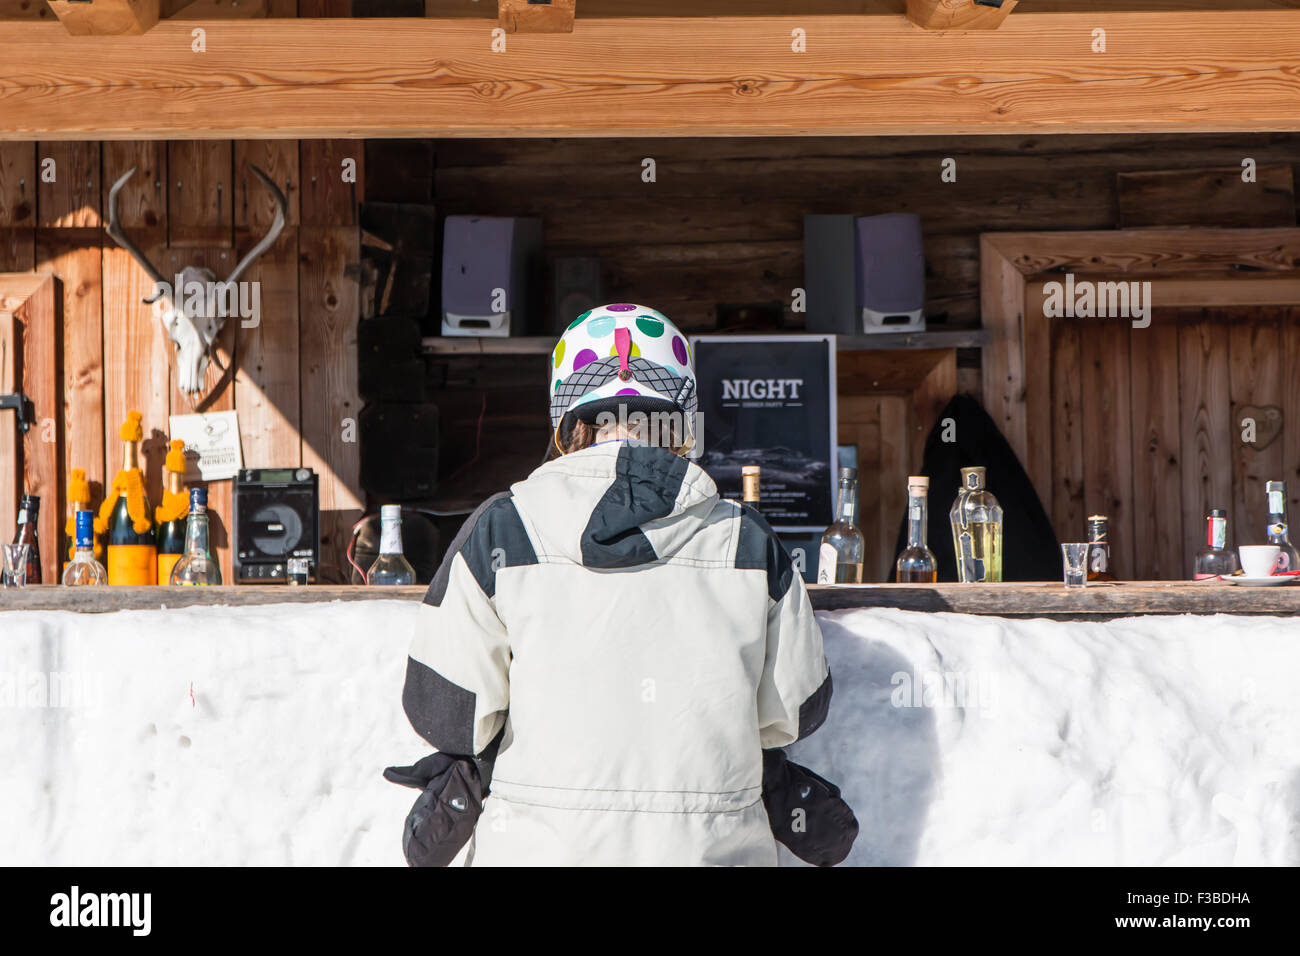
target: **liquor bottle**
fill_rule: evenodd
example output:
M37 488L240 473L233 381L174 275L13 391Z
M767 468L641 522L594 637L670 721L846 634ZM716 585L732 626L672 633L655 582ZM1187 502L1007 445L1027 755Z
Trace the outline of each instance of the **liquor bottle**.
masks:
M76 511L75 524L75 550L72 558L63 571L62 582L65 586L107 585L107 571L94 555L94 514L89 508Z
M1108 539L1108 515L1092 515L1087 518L1087 527L1089 550L1087 580L1104 582L1117 580L1110 568L1110 549Z
M1236 553L1226 548L1226 512L1222 509L1212 509L1207 516L1207 547L1199 551L1194 560L1194 580L1233 575L1238 569L1238 565Z
M900 583L934 583L937 579L937 560L927 545L928 523L928 498L929 478L924 476L908 476L908 545L900 554L896 563L896 581Z
M366 579L368 584L382 586L415 585L415 574L413 568L403 555L401 535L401 507L397 505L383 505L381 509L381 535L380 554L368 570Z
M100 516L107 524L107 570L109 585L153 585L157 583L156 547L151 510L145 489L143 473L140 466L140 447L143 437L140 412L130 411L120 430L120 437L124 445L123 465L101 507Z
M165 460L163 501L155 510L155 519L157 526L157 549L156 564L157 582L160 586L169 584L172 569L184 553L187 522L187 499L182 482L186 469L183 440L172 440Z
M747 465L742 467L742 474L743 502L761 513L760 496L760 482L761 466L755 465Z
M171 570L169 581L170 585L221 585L220 567L212 557L209 548L209 519L206 508L207 502L207 491L203 488L192 488L189 492L190 503L186 526L184 553Z
M71 469L66 493L70 513L65 526L66 544L63 550L62 562L65 568L74 556L76 549L76 528L77 514L82 511L92 512L93 557L98 560L104 557L103 545L100 537L107 529L107 524L94 514L91 504L91 492L85 469Z
M28 585L42 583L38 532L37 528L40 505L40 499L38 495L25 494L21 496L19 510L17 516L17 532L14 544L26 543L28 547L26 571L26 581Z
M1003 512L995 497L985 488L986 470L983 466L961 468L961 487L950 511L950 516L959 581L966 583L1000 582L1002 578L1002 536Z
M1300 570L1300 555L1289 540L1286 512L1286 494L1285 483L1281 481L1268 481L1266 485L1269 512L1267 533L1268 543L1279 546L1280 552L1277 565L1273 573L1291 572Z
M857 469L843 466L839 471L838 499L836 518L823 535L820 543L817 582L821 584L848 584L861 582L865 549L864 537L855 522L857 498Z

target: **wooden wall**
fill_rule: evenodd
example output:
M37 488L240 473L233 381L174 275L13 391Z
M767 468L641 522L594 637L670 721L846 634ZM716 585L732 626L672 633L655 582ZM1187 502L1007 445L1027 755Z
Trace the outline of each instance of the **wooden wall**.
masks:
M262 311L258 326L244 330L232 319L222 339L236 331L235 378L221 387L209 409L238 412L245 467L307 465L320 474L325 577L342 579L339 547L361 510L355 428L348 427L360 410L356 390L356 327L359 299L355 270L360 254L357 207L360 185L341 183L342 160L354 158L360 176L364 167L362 144L343 141L0 143L0 272L47 272L59 278L62 290L62 408L37 408L37 417L56 421L65 451L60 471L84 467L97 500L120 465L119 426L129 408L143 412L148 493L158 502L169 415L192 411L175 387L170 344L143 299L152 287L142 269L103 232L108 191L115 180L133 165L137 170L118 199L123 227L166 276L187 264L206 265L223 277L268 228L275 204L247 166L257 164L277 182L289 200L288 224L278 241L245 276L261 283ZM218 555L229 581L230 482L217 482L209 489ZM58 501L43 504L65 514L62 483ZM47 160L54 160L54 182L42 178ZM212 365L209 382L222 374Z
M1054 522L1062 539L1080 540L1087 514L1110 514L1115 574L1126 579L1177 579L1191 576L1193 555L1205 544L1205 516L1212 507L1228 511L1228 547L1264 542L1267 515L1265 482L1286 479L1293 514L1300 496L1300 309L1285 307L1155 309L1150 328L1134 329L1125 321L1082 322L1056 320L1052 331L1051 384L1052 423L1049 441L1053 449ZM1243 419L1249 417L1258 424L1254 440L1243 440Z

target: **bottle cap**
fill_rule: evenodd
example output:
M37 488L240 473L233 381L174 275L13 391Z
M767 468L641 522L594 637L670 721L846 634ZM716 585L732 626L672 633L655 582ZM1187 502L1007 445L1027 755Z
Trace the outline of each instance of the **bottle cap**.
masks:
M760 475L760 466L756 465L746 465L742 467L742 476L755 475Z
M848 479L853 480L857 480L858 471L856 468L850 467L841 467L839 470L839 476L840 480Z
M381 506L381 522L400 522L401 518L401 505L390 504Z
M22 494L20 501L20 507L31 510L35 510L39 508L40 502L40 496L32 494Z
M908 476L908 489L917 488L924 490L928 490L929 484L929 478L926 476Z
M1103 514L1088 515L1087 522L1108 522L1108 516Z
M93 522L95 514L90 510L77 510L75 514L75 539L77 547L93 547Z
M1222 509L1211 509L1209 513L1209 517L1216 518L1227 518L1226 510Z
M985 484L986 470L985 466L968 466L960 469L961 473L961 486L964 488L974 490L982 489Z
M206 510L208 497L206 488L194 487L189 490L189 502L191 511L198 510Z
M1268 481L1266 484L1266 492L1285 492L1285 483L1281 481Z

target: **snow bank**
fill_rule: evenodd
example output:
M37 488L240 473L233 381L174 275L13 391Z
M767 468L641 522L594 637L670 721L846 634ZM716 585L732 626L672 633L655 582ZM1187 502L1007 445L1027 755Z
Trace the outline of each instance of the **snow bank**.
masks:
M1300 624L1284 619L1149 617L1095 625L861 609L821 615L836 691L827 726L792 750L795 758L841 784L863 827L851 864L999 864L1300 863ZM381 779L382 767L426 752L399 707L406 649L417 604L383 601L115 613L7 612L0 619L0 864L401 865L400 824L415 794Z

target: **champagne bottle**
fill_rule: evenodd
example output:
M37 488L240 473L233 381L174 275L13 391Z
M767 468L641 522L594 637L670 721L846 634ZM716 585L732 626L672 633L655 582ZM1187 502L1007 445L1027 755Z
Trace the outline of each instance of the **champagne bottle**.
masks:
M864 537L855 522L857 498L857 469L843 466L839 472L839 486L836 519L823 535L820 545L817 584L861 583L865 550Z
M1108 538L1108 515L1091 515L1087 520L1089 550L1087 574L1086 580L1104 582L1117 580L1111 570L1110 549Z
M189 492L189 513L187 518L184 553L171 569L169 580L170 585L221 585L220 567L211 555L209 547L209 518L207 512L207 491L203 488L191 488Z
M88 509L83 509L76 512L75 521L75 550L72 558L64 570L61 582L66 586L101 586L107 584L107 571L94 556L94 513Z
M369 585L391 586L410 585L415 584L415 571L403 554L401 535L401 507L397 505L382 505L381 510L381 535L380 554L367 572L366 580Z
M182 482L186 469L183 440L172 440L165 460L163 502L154 510L157 526L157 582L160 586L169 584L172 569L184 553L188 510L187 499Z
M760 481L761 467L757 465L747 465L742 467L743 502L761 513L760 496Z
M1281 481L1268 481L1266 485L1269 512L1267 534L1269 544L1277 545L1280 550L1278 561L1273 573L1282 573L1300 570L1300 555L1289 540L1286 506L1286 492L1285 483Z
M929 478L924 476L909 476L908 481L908 545L900 554L896 563L896 580L900 583L934 583L937 579L937 560L927 544L928 528L928 496Z
M986 470L983 466L961 468L962 486L950 511L950 516L959 581L963 583L978 583L998 582L1002 581L1002 548L1003 512L995 497L985 487Z
M157 584L156 544L151 510L145 489L143 473L140 466L140 445L143 439L142 415L132 410L121 427L120 436L124 446L123 466L117 475L101 509L100 516L107 520L107 573L110 586Z
M17 532L14 544L26 543L28 547L26 567L26 584L42 584L38 531L37 527L40 507L40 496L24 493L21 497L17 520Z

